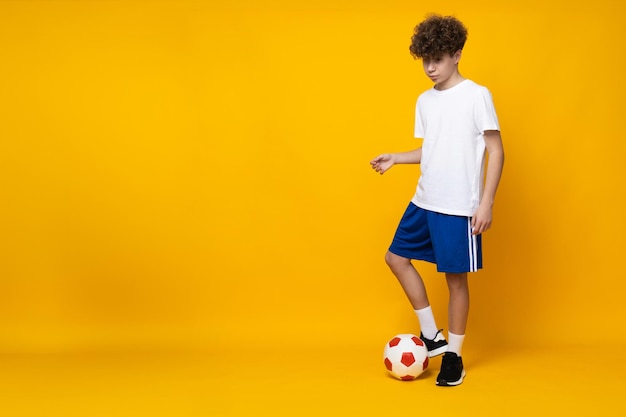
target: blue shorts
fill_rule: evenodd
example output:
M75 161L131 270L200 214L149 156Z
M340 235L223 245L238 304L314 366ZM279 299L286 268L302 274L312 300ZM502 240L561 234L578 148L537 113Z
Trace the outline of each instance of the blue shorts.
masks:
M471 235L471 217L450 215L429 211L418 207L414 204L410 203L403 216L397 229L389 251L396 255L409 259L422 260L436 264L439 272L457 273L474 272L482 268L482 258L481 235Z

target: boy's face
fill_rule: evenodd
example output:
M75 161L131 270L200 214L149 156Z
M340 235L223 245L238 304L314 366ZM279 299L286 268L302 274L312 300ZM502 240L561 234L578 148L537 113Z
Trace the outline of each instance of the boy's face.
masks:
M458 73L457 65L460 59L461 51L458 51L452 55L448 54L444 54L440 59L423 58L423 67L426 74L436 85L444 86L450 80L452 76Z

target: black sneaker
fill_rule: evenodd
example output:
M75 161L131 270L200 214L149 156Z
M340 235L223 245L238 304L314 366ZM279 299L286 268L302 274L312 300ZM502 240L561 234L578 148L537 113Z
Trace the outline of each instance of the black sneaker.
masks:
M453 352L446 352L442 360L441 370L437 378L436 385L441 386L456 386L461 384L465 375L464 366L463 368L462 358Z
M432 340L424 337L422 333L420 333L420 339L423 341L427 348L429 357L434 357L442 354L446 352L448 343L442 334L440 329Z

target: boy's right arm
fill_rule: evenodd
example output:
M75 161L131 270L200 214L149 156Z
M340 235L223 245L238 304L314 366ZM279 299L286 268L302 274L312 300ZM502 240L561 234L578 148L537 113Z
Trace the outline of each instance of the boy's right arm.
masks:
M382 175L395 164L418 164L421 162L422 148L421 148L406 152L386 154L382 154L373 159L370 163L374 170Z

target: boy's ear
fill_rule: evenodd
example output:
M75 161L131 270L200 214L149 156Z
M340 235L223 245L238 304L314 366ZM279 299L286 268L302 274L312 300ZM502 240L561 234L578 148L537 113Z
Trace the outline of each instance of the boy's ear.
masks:
M462 55L462 50L459 50L455 52L453 56L455 60L455 64L458 64Z

